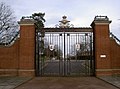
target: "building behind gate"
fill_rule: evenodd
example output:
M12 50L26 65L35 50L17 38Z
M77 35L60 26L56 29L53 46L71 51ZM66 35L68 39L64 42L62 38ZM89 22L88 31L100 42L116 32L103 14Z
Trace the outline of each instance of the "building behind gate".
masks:
M82 74L88 76L94 76L111 75L115 75L120 74L120 40L110 32L110 30L109 26L111 22L107 16L96 16L90 26L92 27L80 27L76 28L74 27L47 28L41 28L41 31L39 31L35 30L34 20L29 18L27 18L21 19L20 24L20 31L10 42L6 43L0 43L0 75L3 76L46 76L51 75L65 76L80 75ZM41 40L42 40L47 43L43 45L44 50L43 48L42 50L42 44ZM45 36L44 37L40 36L42 30ZM49 65L53 65L52 69L48 69ZM46 54L43 56L44 51ZM69 45L73 43L73 46ZM70 49L72 48L72 47L76 49ZM55 70L56 68L56 71L52 71ZM47 39L47 41L44 40ZM86 70L88 71L83 71Z

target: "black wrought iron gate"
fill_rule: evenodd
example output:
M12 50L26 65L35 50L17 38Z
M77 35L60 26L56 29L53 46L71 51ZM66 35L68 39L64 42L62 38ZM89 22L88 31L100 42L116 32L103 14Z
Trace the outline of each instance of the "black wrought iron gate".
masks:
M54 28L50 29L45 28L41 30L43 31L37 31L36 34L36 70L36 74L40 76L89 76L94 74L94 67L93 50L93 42L92 29L82 30L79 29L75 31L74 29L59 29Z

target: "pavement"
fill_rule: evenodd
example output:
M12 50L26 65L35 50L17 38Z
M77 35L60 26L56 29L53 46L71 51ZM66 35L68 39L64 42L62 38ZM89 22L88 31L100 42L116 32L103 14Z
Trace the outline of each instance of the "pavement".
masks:
M20 86L14 89L120 89L116 87L98 78L94 77L36 77L34 78L28 82L23 84L23 85Z
M18 77L12 76L14 77L10 76L0 76L0 89L13 89L18 86L26 82L31 79L33 78L30 77Z
M120 89L120 78L119 76L115 77L117 76L112 77L108 76L98 77L100 78L92 77L36 77L32 78L28 77L10 77L6 76L8 77L0 77L0 89ZM109 82L110 81L112 82Z
M111 76L104 76L98 77L101 79L119 88L120 88L120 75L118 76L113 76L115 75Z

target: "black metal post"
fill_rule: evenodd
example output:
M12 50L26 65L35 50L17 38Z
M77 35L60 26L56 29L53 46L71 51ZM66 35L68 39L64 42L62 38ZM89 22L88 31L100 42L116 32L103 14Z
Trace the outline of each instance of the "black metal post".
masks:
M36 45L37 43L36 47L37 45L36 50L37 51L36 54L37 58L36 59L36 69L37 73L36 71L38 77L39 75L39 39L38 30L36 34L37 35L37 39L36 42L37 40Z
M64 77L66 74L66 67L65 62L66 64L65 53L65 28L64 30Z

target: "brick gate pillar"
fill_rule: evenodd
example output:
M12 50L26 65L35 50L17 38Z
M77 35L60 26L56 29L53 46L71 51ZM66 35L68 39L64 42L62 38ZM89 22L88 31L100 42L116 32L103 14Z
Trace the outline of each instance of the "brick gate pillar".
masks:
M34 62L35 60L35 28L33 19L21 19L20 24L20 51L19 58L20 56L19 61L19 72L18 70L19 76L34 76L35 74Z
M95 63L95 75L98 76L107 75L111 75L112 72L111 67L110 51L110 45L109 30L109 25L111 22L107 16L96 16L94 20L91 25L93 29L94 41L94 47Z

